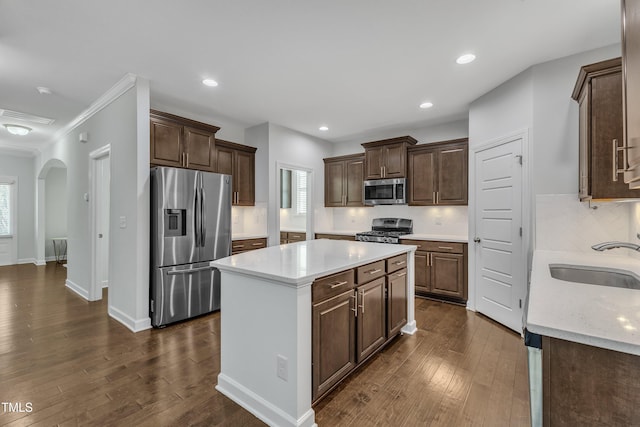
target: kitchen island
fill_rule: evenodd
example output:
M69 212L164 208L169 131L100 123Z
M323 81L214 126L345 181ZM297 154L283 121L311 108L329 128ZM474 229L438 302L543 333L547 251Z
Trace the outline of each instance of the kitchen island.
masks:
M311 406L312 400L312 284L316 279L407 253L406 293L407 303L407 323L400 331L411 335L417 330L414 315L414 256L415 246L357 242L320 239L266 248L214 261L212 265L221 270L221 367L216 388L221 392L270 425L287 426L315 426L315 414Z

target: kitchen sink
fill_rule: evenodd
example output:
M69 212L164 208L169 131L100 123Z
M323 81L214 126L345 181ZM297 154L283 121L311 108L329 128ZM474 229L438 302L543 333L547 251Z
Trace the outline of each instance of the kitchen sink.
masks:
M640 277L633 273L625 270L563 264L550 264L549 268L551 276L556 279L572 282L579 283L640 290Z

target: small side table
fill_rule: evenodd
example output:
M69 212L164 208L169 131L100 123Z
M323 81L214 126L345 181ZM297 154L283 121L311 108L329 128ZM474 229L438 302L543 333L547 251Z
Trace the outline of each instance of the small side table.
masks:
M56 257L56 264L62 264L66 261L67 253L67 237L58 237L56 238L52 238L55 257Z

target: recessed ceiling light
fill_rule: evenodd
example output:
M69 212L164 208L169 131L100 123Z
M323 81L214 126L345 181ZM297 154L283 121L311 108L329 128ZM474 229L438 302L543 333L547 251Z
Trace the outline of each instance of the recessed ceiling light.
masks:
M218 86L218 82L212 79L205 79L201 82L205 85L210 87L214 87Z
M427 109L433 107L433 103L429 102L425 102L421 104L420 103L420 108L425 109Z
M467 64L474 61L476 58L477 57L473 54L469 54L471 53L467 54L464 54L457 58L456 62L459 64Z
M327 131L330 129L326 126L320 126L319 129L321 131Z
M14 135L24 136L28 134L32 129L24 126L11 124L4 124L4 125L8 132Z
M37 91L41 94L46 95L51 95L52 93L51 89L50 89L46 87L36 87Z

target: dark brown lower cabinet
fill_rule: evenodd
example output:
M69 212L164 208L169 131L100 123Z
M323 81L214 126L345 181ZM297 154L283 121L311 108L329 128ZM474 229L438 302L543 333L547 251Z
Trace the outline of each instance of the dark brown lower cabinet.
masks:
M640 426L640 356L549 337L543 335L542 346L543 380L543 426Z
M356 322L357 326L357 362L362 361L375 352L386 340L386 323L385 276L356 288L358 307L357 318Z
M370 264L317 279L312 286L312 399L314 404L354 369L374 354L399 333L407 321L406 276L406 254L379 261Z
M464 276L465 270L464 259L464 255L460 254L434 253L430 253L430 292L434 294L457 299L466 299L466 290L464 286Z
M313 400L327 391L353 369L356 365L356 358L355 319L352 309L354 305L353 290L349 290L337 296L313 305L312 312L313 334L312 341L313 355L312 353L313 365L312 373L313 391L312 396Z
M387 336L392 337L398 334L403 326L407 324L407 300L406 287L407 271L406 268L388 275L387 282Z

